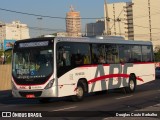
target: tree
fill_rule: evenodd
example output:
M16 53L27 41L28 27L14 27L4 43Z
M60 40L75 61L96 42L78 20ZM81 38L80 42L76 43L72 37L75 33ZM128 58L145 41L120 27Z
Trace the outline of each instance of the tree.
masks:
M5 59L6 59L5 63L10 64L12 59L12 49L9 49L4 52L5 54Z
M158 47L155 47L154 53L155 59L156 62L160 62L160 46L156 46Z

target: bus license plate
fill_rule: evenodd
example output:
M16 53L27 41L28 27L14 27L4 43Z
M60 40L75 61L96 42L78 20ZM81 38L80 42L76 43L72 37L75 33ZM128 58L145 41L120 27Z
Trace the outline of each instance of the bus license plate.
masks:
M30 94L26 95L26 98L35 98L35 95L33 94Z

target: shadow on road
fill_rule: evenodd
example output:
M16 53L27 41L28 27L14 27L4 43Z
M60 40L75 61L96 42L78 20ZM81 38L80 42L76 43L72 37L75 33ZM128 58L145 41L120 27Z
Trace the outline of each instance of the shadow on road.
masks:
M7 90L3 91L0 91L0 104L13 105L11 104L15 105L26 104L31 105L36 104L34 105L38 104L42 104L37 100L39 99L32 99L20 98L16 98L12 97L12 95L11 90ZM109 98L116 97L120 97L124 96L121 94L126 94L123 89L116 89L114 90L110 90L101 92L97 92L93 94L93 93L89 94L84 98L85 100L83 101L88 102ZM160 79L157 79L157 80L138 86L137 86L135 94L137 93L146 92L144 91L159 90L160 88ZM50 102L47 104L49 105L53 103L54 104L61 104L59 103L68 104L72 103L71 104L73 103L71 101L70 103L70 98L68 97L64 97L62 98L52 98Z

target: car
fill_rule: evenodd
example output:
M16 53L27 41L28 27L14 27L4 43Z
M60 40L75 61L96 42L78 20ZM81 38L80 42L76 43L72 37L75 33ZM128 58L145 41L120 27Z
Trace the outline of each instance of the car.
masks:
M156 67L155 70L156 78L160 78L160 67Z

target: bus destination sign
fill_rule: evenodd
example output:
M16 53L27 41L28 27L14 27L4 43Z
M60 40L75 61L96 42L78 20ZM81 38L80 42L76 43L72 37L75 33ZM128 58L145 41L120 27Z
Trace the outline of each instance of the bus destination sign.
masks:
M49 45L49 41L43 41L39 42L31 42L23 43L19 43L19 47L22 48L34 47L47 46Z

